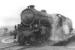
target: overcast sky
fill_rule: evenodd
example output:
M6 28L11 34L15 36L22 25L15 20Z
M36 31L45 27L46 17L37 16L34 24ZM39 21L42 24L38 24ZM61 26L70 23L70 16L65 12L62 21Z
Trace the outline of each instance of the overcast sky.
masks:
M54 13L58 13L63 15L71 19L73 24L74 29L75 27L75 21L74 23L75 19L75 0L0 0L0 26L12 25L16 25L16 24L20 23L20 14L22 10L26 8L26 6L31 5L35 5L35 8L38 10L44 9L48 11L47 12L51 14Z

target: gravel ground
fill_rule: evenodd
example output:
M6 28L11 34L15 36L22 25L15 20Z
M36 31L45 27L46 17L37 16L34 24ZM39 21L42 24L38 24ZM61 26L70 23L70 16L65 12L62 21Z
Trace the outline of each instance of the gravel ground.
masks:
M3 38L7 38L8 36L4 37L0 37L0 49L1 50L75 50L74 48L68 48L67 46L65 47L59 47L49 46L37 47L32 47L28 48L27 46L23 47L24 46L15 46L13 45L17 45L13 43L7 44L1 42L1 41ZM75 45L74 43L73 43L72 42L73 46ZM72 45L68 45L71 47ZM3 48L4 49L2 49L2 48Z

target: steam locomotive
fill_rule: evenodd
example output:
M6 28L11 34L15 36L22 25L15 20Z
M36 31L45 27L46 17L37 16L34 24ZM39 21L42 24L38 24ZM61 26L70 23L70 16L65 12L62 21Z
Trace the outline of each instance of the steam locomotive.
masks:
M49 14L45 11L47 10L43 10L39 11L35 9L34 5L31 5L29 6L21 12L21 23L16 26L15 25L15 30L13 34L14 35L14 39L17 39L17 41L19 44L20 45L35 45L33 46L38 45L40 45L46 42L52 41L56 41L54 42L58 41L62 41L68 38L72 31L73 30L72 25L70 19L67 18L62 15L58 14Z

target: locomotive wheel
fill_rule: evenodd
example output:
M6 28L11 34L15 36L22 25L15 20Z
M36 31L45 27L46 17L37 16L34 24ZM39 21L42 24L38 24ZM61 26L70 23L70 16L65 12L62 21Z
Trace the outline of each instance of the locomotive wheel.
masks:
M25 45L24 34L23 36L22 34L18 36L18 39L19 45Z

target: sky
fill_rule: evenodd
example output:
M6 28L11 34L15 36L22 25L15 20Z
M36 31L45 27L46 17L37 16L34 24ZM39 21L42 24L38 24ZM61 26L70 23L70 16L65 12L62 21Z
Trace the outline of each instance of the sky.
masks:
M75 0L0 0L0 27L3 26L7 26L16 25L20 23L20 15L22 11L23 10L29 5L35 5L35 8L40 11L40 10L45 9L46 10L48 14L52 14L57 13L64 15L66 17L70 18L72 21L73 28L75 28L75 21L74 23L75 19Z

